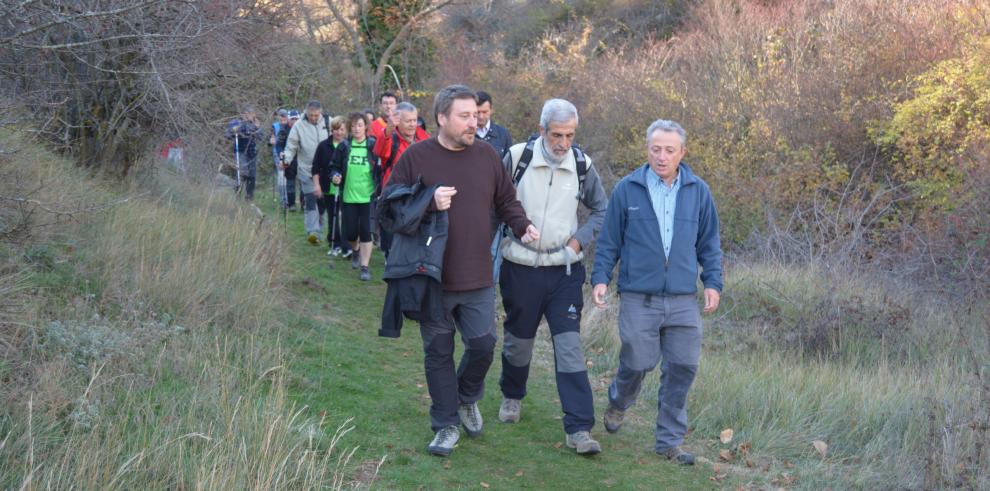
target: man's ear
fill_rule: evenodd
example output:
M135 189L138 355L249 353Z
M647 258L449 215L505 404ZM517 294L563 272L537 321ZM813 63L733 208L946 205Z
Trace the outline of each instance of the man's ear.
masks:
M543 127L538 125L540 137L541 136L545 138L546 138L546 129Z

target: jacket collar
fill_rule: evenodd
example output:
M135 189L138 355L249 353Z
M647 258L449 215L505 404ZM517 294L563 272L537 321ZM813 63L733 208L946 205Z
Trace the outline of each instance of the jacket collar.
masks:
M679 173L680 185L683 187L697 182L697 178L687 163L682 161L679 166ZM631 181L636 183L648 189L647 172L653 172L648 163L647 163L642 166L633 172L630 176Z
M545 159L543 155L543 146L544 138L541 136L534 141L533 156L529 167L551 167ZM561 169L576 173L576 164L573 151L569 151L564 159L558 168Z

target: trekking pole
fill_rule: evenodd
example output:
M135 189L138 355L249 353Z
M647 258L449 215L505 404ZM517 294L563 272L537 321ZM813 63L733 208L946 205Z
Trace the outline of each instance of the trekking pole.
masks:
M235 151L235 162L236 166L235 168L236 178L237 184L235 190L235 194L239 196L241 189L241 180L239 162L239 139L238 135L240 127L239 128L239 124L235 129L234 135Z
M341 239L336 229L338 224L338 216L340 212L340 195L341 193L339 185L330 184L334 187L336 191L334 197L334 212L330 218L329 222L330 230L330 242L329 246L333 251L335 235L338 240ZM331 256L329 262L329 268L334 270L333 256Z
M283 181L285 182L284 171L283 169L279 175L280 185L280 199L282 211L283 223L283 230L286 236L288 235L287 226L287 193L286 186ZM282 162L280 159L280 163Z

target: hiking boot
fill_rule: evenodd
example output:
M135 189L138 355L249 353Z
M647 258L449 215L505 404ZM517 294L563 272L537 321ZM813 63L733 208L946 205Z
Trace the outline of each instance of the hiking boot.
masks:
M368 268L369 267L363 266L365 267L361 267L361 271L359 277L360 281L369 281L371 278L370 272Z
M351 257L351 266L353 270L356 270L360 268L359 255L357 254L352 254Z
M675 461L681 465L695 465L695 458L693 454L685 451L678 446L677 446L661 451L657 449L657 454L667 458L667 459Z
M336 257L340 256L342 253L342 251L340 247L333 247L330 252L330 255Z
M434 439L428 446L428 452L433 455L446 457L450 455L459 439L459 430L457 426L452 425L443 428L436 432Z
M468 404L461 404L458 410L458 414L469 437L477 437L482 433L483 427L483 421L482 416L476 402Z
M570 448L575 449L577 454L584 455L593 455L601 452L601 448L598 442L591 437L589 431L577 431L577 432L566 435L566 445Z
M625 411L609 404L603 418L603 422L606 430L610 433L616 433L621 427L623 422Z
M309 233L307 237L308 242L312 245L316 246L319 242L319 237L314 233Z
M297 209L295 205L291 205L293 206L289 206L287 209L288 212L297 212Z
M521 410L521 400L508 398L503 398L499 411L499 420L504 423L514 423L519 421Z

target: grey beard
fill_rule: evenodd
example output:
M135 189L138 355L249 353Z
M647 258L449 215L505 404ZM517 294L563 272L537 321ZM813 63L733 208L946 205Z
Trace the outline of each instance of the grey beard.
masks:
M554 167L556 167L560 165L566 157L566 155L558 157L552 152L547 147L547 141L543 138L541 145L541 150L544 158L548 163Z

